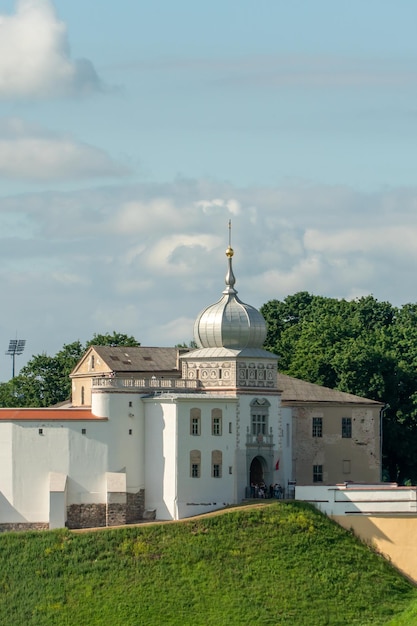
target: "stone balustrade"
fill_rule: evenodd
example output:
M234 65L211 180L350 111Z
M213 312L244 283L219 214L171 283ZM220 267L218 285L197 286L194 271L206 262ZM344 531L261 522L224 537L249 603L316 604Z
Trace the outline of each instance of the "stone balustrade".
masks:
M199 381L195 380L186 380L178 378L158 378L154 377L146 378L126 378L118 376L113 377L109 376L97 377L92 379L92 389L107 389L123 391L129 389L137 389L155 391L168 391L173 390L177 391L186 390L197 390L200 386Z

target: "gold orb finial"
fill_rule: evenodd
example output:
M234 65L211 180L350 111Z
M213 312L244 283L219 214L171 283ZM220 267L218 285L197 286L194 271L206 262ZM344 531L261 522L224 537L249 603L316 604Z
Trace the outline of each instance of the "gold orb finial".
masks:
M226 256L229 258L233 257L234 253L234 251L231 247L230 245L226 250Z

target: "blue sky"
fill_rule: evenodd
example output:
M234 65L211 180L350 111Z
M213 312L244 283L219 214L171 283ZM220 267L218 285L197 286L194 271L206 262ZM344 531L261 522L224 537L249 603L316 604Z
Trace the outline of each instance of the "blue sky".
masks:
M396 305L417 301L415 285L417 218L416 158L417 154L417 3L413 0L286 1L274 0L227 0L204 3L183 0L139 1L0 0L0 287L3 303L0 324L0 346L17 335L27 339L26 358L44 351L52 355L66 342L89 339L94 332L129 332L145 345L170 345L191 339L193 320L201 308L218 298L223 288L228 219L232 218L237 286L241 299L256 306L301 290L328 296L354 298L371 293ZM0 381L10 378L7 356L0 358Z

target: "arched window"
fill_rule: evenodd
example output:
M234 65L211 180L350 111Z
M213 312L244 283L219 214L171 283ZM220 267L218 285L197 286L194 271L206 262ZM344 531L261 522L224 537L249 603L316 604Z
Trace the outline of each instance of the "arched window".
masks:
M219 450L213 450L212 453L212 477L219 478L221 478L222 474L222 452Z
M93 370L95 369L95 357L93 353L91 356L91 358L90 362L91 370Z
M190 476L193 478L199 478L201 474L201 452L198 450L192 450L190 453Z
M190 411L190 434L194 436L199 436L201 433L201 410L198 408L192 408Z
M85 389L83 385L81 388L81 405L84 405L85 401Z
M264 398L255 398L251 403L251 427L252 435L262 437L268 435L268 424L269 410L270 404L268 400Z
M212 435L217 436L223 435L222 434L222 410L220 409L213 409L211 413L212 425Z

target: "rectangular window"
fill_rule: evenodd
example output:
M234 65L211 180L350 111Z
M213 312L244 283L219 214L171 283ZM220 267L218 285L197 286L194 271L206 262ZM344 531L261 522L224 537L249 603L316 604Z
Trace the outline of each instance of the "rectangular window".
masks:
M86 429L84 428L82 428L82 431L81 431L84 436L86 433Z
M232 434L232 422L229 422L229 434Z
M323 482L323 466L321 465L313 465L313 483L316 483Z
M352 436L352 420L353 419L345 417L347 418L342 418L342 438L351 438Z
M232 468L233 470L232 466L229 466L229 473L231 476L232 472Z
M219 478L222 476L222 451L218 450L213 450L212 453L211 463L212 467L212 477Z
M349 460L343 460L343 474L350 474L351 472L351 461Z
M200 475L200 465L197 463L193 463L191 467L191 476L194 478L198 478Z
M221 434L221 418L219 417L213 417L212 422L212 434L216 436L222 435Z
M322 418L320 417L313 417L312 426L312 436L315 437L322 437Z
M200 435L200 418L198 417L194 417L191 421L191 434L194 435Z
M267 435L267 414L252 414L252 435Z
M202 434L201 433L201 410L198 408L192 408L190 411L190 434L194 436Z

